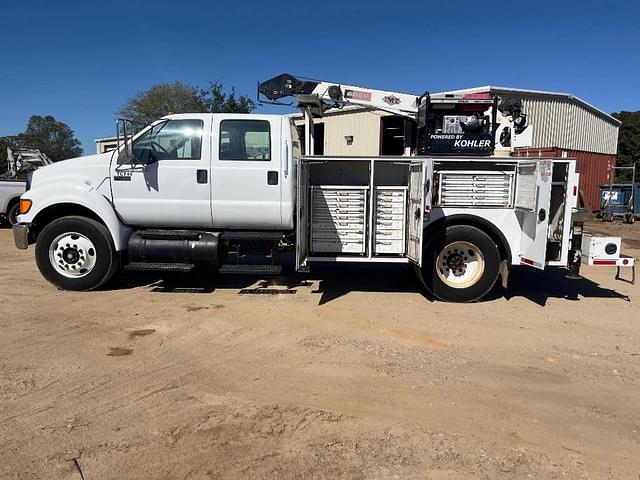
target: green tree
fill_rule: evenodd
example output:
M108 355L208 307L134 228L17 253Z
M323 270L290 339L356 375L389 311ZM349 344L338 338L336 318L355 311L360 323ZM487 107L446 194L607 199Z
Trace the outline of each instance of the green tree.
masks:
M17 136L17 142L19 147L38 149L45 154L53 161L58 161L79 156L84 153L79 140L75 137L75 133L66 123L58 121L52 116L43 116L35 115L30 117L26 130Z
M256 106L252 99L244 95L236 96L235 88L232 87L230 93L226 94L220 82L210 82L208 89L201 89L199 96L206 109L205 111L211 113L249 113L254 110Z
M198 89L177 81L172 83L154 85L145 91L139 92L125 103L116 113L120 117L125 118L131 121L135 130L140 129L157 119L170 113L183 113L206 112L206 107L200 97Z
M242 95L238 97L233 87L230 93L225 93L222 85L218 82L211 82L208 89L201 89L177 81L172 83L154 85L145 91L140 92L130 99L116 112L117 116L128 119L132 122L135 131L140 129L163 116L172 113L207 113L227 112L248 113L255 108L255 104L249 97Z
M37 149L46 154L53 162L79 156L83 153L80 142L75 136L74 132L66 123L58 121L52 116L45 116L35 115L30 117L25 131L17 135L0 137L0 173L7 170L7 147Z
M635 163L640 162L640 111L631 112L627 111L612 113L612 116L622 122L619 132L618 143L618 147L617 166L631 166ZM631 178L631 170L622 170L617 173L616 181L629 182ZM640 163L635 166L640 169Z

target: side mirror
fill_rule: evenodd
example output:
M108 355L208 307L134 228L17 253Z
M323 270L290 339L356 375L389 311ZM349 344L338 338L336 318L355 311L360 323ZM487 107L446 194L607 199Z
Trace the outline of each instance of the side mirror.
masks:
M119 118L116 125L117 150L119 154L117 162L119 164L134 163L135 157L134 159L132 140L132 125L130 120Z

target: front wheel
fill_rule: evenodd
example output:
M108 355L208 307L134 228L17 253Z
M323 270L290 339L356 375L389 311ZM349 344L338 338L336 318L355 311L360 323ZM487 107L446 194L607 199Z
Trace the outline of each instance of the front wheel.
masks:
M6 214L6 217L10 225L15 225L17 222L17 218L19 214L19 202L15 202L8 210Z
M92 219L76 216L70 216L55 220L44 227L38 236L35 251L37 264L40 271L47 280L61 289L85 291L94 289L107 282L116 271L119 265L119 259L112 242L110 234L104 225Z
M429 292L441 300L451 302L470 302L478 300L488 293L496 283L499 273L500 257L496 243L486 233L475 227L463 225L449 226L436 233L432 238L427 240L423 253L423 263L422 268L417 269L418 277Z

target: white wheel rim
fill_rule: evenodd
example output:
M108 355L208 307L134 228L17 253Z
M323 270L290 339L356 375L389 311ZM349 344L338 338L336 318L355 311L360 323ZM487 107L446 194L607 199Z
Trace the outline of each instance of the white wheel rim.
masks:
M454 288L467 288L474 285L483 275L485 268L485 261L481 250L476 246L468 242L462 241L452 242L442 249L437 259L436 272L439 278L448 286Z
M52 242L49 249L49 256L51 265L53 266L57 273L69 278L80 278L89 274L95 266L97 258L97 253L94 244L85 236L76 232L68 232L57 236Z

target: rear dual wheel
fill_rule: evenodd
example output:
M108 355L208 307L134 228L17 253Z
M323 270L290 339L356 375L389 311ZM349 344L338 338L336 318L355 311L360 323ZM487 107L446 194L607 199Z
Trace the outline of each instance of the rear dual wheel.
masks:
M496 283L499 273L500 257L497 245L491 237L478 228L464 225L457 225L448 227L436 233L433 237L424 239L426 243L423 252L423 264L421 268L417 268L418 277L430 293L440 300L451 302L470 302L478 300L488 293Z

